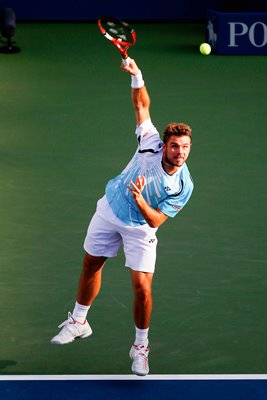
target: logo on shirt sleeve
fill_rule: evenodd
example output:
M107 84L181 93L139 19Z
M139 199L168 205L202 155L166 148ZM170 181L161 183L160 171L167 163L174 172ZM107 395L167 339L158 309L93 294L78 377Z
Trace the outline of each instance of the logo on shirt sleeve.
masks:
M178 210L178 211L182 209L183 208L176 205L172 205L174 209Z

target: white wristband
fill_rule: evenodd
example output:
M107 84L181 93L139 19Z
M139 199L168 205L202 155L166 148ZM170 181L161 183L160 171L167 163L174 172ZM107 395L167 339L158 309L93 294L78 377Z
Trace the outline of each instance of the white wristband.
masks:
M144 86L145 83L144 82L141 71L139 69L139 72L135 75L131 75L131 87L134 89L138 89Z

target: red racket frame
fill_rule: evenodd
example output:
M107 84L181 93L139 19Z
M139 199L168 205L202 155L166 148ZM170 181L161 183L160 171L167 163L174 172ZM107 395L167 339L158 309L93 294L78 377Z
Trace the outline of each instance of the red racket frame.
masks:
M121 54L123 59L125 60L129 57L128 56L127 52L129 48L135 44L136 40L136 34L133 28L127 23L121 20L111 17L100 17L98 21L98 26L101 33L110 41L114 44ZM127 29L130 34L132 38L132 42L123 41L123 40L116 38L112 37L105 29L102 25L101 21L104 20L104 19L122 25Z

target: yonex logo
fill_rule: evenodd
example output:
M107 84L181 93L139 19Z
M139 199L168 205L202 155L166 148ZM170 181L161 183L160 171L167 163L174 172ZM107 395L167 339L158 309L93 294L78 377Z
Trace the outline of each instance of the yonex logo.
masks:
M155 239L151 239L150 238L149 243L154 243L155 241Z
M166 191L170 191L172 189L170 188L167 186L166 186L164 188Z

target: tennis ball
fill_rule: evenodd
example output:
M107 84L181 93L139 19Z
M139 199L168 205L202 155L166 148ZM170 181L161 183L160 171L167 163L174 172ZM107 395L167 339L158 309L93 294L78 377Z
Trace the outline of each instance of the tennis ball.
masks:
M199 48L199 49L201 53L201 54L205 55L209 55L211 51L211 46L207 43L202 43Z

